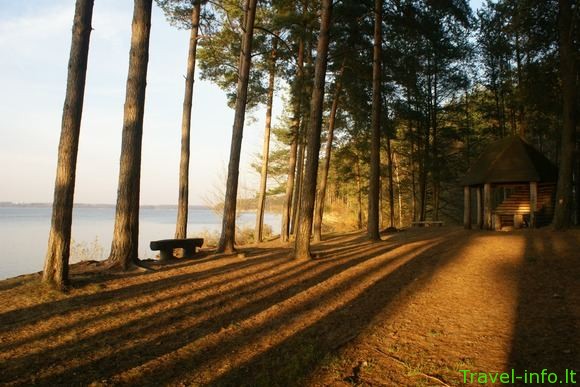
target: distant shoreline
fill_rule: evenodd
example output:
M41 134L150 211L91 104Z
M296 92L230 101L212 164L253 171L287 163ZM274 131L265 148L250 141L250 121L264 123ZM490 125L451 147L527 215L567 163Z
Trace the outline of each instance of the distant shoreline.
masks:
M52 203L26 203L4 202L0 202L0 207L9 208L52 208ZM115 208L116 204L105 204L99 203L95 204L87 203L75 203L73 208ZM143 209L177 209L177 205L162 205L141 205L140 208ZM189 209L211 209L211 207L203 205L190 205Z

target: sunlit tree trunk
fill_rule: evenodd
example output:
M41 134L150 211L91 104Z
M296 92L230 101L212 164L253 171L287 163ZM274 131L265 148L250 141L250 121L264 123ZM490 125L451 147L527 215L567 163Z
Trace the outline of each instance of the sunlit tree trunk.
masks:
M362 187L362 181L360 161L360 157L357 157L355 168L356 168L355 175L356 182L357 188L357 203L358 207L357 214L357 229L361 230L363 227L364 219L363 210Z
M190 34L188 57L187 72L185 86L185 93L183 105L181 137L181 153L179 183L179 191L178 208L175 237L176 239L187 238L188 209L189 189L189 171L190 149L191 116L192 110L193 91L195 78L195 70L199 25L201 10L201 1L195 1L191 16L192 28Z
M223 253L231 253L235 252L235 229L236 207L242 139L244 124L248 90L249 75L251 63L251 54L254 24L257 4L257 0L246 0L245 10L246 14L245 28L240 56L240 63L234 121L232 135L225 200L221 235L217 251Z
M314 205L315 201L318 167L323 104L329 42L329 32L331 24L332 0L321 0L321 19L317 50L314 83L311 100L310 113L307 136L307 156L298 224L294 249L294 259L310 259L310 240L311 236Z
M293 87L294 89L292 99L292 141L290 145L290 156L288 162L288 179L286 185L286 192L284 196L284 204L282 208L282 226L280 230L280 238L283 242L287 242L290 238L293 205L296 198L294 194L296 183L296 167L298 155L298 147L300 139L299 133L303 118L302 110L303 106L302 96L304 89L304 33L306 26L304 24L302 33L298 38L298 53L296 61L296 73ZM303 17L306 17L309 1L302 1L302 11Z
M151 22L152 0L135 0L134 5L128 78L126 88L119 178L114 231L108 264L125 270L138 261L139 212L140 192L140 175L142 139L149 43Z
M299 134L299 130L302 119L302 90L304 82L304 40L300 38L298 44L298 56L297 60L295 94L293 97L293 109L292 140L290 148L288 174L285 196L282 212L281 240L286 243L289 239L290 231L291 212L293 207L293 198L295 182Z
M69 58L67 86L62 118L56 177L53 202L51 226L43 274L43 282L59 289L64 289L68 284L68 266L69 258L77 156L83 105L91 28L91 24L93 9L93 0L77 0L75 10L70 54Z
M430 127L429 123L424 123L423 132L423 137L418 147L418 152L420 159L419 172L419 201L418 216L420 221L426 220L427 206L427 183L430 148Z
M297 133L295 133L290 147L289 164L288 168L289 168L284 202L282 212L281 241L286 242L289 240L290 232L291 213L293 205L293 196L294 190L297 159L298 137Z
M576 60L577 52L575 52L573 31L575 30L574 22L577 18L573 17L572 0L559 0L560 64L560 76L562 84L563 106L563 126L562 130L559 175L557 186L555 214L553 224L556 229L566 229L570 226L572 193L572 178L576 137L576 111L577 83Z
M417 202L416 165L415 142L415 138L413 126L413 121L410 116L407 123L407 133L410 143L409 160L409 164L411 179L411 220L416 222L417 218ZM408 111L411 112L412 110L412 106L410 92L409 88L407 86L407 101Z
M298 210L301 198L304 174L304 166L306 154L306 145L304 137L305 135L307 122L303 120L298 136L298 143L297 160L295 182L293 196L292 213L290 225L290 234L295 235L295 228L298 221Z
M273 44L273 48L271 54L271 60L269 76L266 117L262 159L260 188L256 220L256 228L255 232L257 241L262 243L263 237L263 226L265 206L269 152L271 125L272 111L275 83L276 67L277 41L275 38Z
M375 0L374 11L375 20L374 25L373 73L373 81L371 129L370 175L368 205L368 223L367 230L368 238L372 240L380 240L379 223L380 162L381 116L381 77L382 27L382 0Z
M342 78L345 67L345 59L337 76L335 90L329 120L327 139L325 149L325 154L324 163L320 172L320 182L315 207L313 228L314 230L314 241L321 241L322 224L328 176L334 136L335 121L339 103L340 96L342 88Z
M304 175L304 169L307 147L307 129L308 121L304 118L301 123L299 134L299 141L297 165L295 187L294 185L293 203L290 233L291 235L295 235L296 231L296 227L299 217L299 205L301 200L302 194ZM313 63L312 48L313 43L311 39L307 39L305 46L304 57L305 62L304 71L304 79L303 98L312 94L312 71L311 71ZM302 104L305 108L302 113L304 117L308 116L310 107L306 104ZM311 36L309 30L306 28L306 36Z
M387 137L386 141L387 145L388 170L388 185L389 207L389 227L394 229L395 225L395 215L394 192L394 180L393 175L394 171L393 160L393 156L390 137Z
M395 176L397 185L398 205L398 220L399 228L403 228L402 217L403 215L402 196L400 178L399 173L399 169L397 161L396 153L393 152L393 167L395 171Z

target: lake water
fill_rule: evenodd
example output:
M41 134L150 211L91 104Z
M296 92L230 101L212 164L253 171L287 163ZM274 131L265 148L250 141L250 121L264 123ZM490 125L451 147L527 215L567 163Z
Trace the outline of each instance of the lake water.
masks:
M0 207L0 245L2 249L0 256L0 280L42 270L47 245L51 214L51 208L21 207ZM105 259L108 255L112 239L115 209L111 207L74 208L73 217L72 238L74 242L71 253L71 263L78 262L82 255L86 260L87 254L79 254L83 248L87 248L92 259ZM158 253L149 250L149 241L173 237L175 230L176 208L141 208L140 215L139 258L152 258ZM215 233L221 231L221 217L209 208L193 208L189 210L188 236L195 237L202 233ZM255 212L241 212L236 222L238 228L255 227ZM279 214L267 213L265 217L265 223L271 226L274 233L279 233L281 221Z

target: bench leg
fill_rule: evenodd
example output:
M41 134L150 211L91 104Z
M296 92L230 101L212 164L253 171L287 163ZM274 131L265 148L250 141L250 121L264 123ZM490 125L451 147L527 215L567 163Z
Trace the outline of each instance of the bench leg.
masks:
M165 261L173 259L173 249L169 250L161 250L160 253L160 261Z
M195 245L194 247L188 248L183 248L183 257L186 258L190 258L194 256L196 251Z

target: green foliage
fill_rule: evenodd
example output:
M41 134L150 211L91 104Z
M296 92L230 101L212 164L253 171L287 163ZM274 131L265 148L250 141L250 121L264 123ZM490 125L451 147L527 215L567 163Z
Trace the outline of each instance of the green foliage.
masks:
M526 138L553 159L557 158L562 105L559 73L557 14L557 0L487 0L475 16L466 0L383 0L382 139L390 138L395 164L393 170L396 175L395 200L400 201L400 218L407 222L420 216L440 216L449 221L460 219L461 193L458 181L486 145L503 136L523 132ZM339 69L345 66L335 132L328 190L330 203L341 203L350 210L364 212L368 187L369 137L370 128L374 0L342 0L334 5L324 111L330 111ZM270 0L260 3L256 24L248 106L253 107L264 102L269 56L276 41L277 49L279 86L284 86L285 111L283 119L273 131L276 142L270 154L269 176L273 181L270 193L281 193L285 189L290 146L301 117L303 135L308 112L317 36L319 1ZM204 4L204 37L200 40L199 61L202 78L211 80L227 92L231 102L235 98L243 14L242 1L224 0ZM187 11L192 2L184 0L157 0L174 25L187 27ZM382 144L382 175L383 185L388 180L386 145ZM299 43L304 45L304 70L297 70ZM382 207L386 208L388 195L384 194Z

